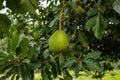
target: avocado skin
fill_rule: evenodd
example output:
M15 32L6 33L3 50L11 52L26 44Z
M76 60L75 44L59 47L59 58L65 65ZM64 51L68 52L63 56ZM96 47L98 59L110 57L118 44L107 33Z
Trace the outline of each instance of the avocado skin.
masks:
M54 32L49 39L49 49L53 52L62 52L66 50L69 44L68 39L66 33L62 30L58 30Z

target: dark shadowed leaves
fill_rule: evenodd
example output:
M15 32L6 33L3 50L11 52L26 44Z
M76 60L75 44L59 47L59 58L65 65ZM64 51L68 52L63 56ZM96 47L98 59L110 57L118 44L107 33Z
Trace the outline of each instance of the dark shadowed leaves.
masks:
M10 10L11 8L12 12L25 14L24 13L26 12L24 8L20 5L20 0L6 0L6 5ZM14 4L14 5L13 6L13 4Z
M9 28L11 24L11 22L7 16L3 14L0 14L0 28L2 32L4 32L5 35L9 36Z
M45 80L52 80L50 73L47 68L44 68L41 72L42 79Z
M12 46L12 50L13 52L17 49L16 48L18 45L20 35L21 34L17 33L17 31L14 31L12 37L12 44L11 42Z
M79 31L78 36L78 38L83 47L88 48L89 47L86 35L82 32Z
M85 25L85 29L88 31L90 31L91 27L94 25L95 21L95 19L94 18L90 18L89 21L88 19Z
M63 68L68 67L70 67L74 64L75 60L73 59L69 59L68 61L64 62L64 64L62 66Z
M90 59L87 59L83 62L85 62L87 66L90 70L94 70L99 72L103 72L104 68L102 67L98 61Z
M89 52L85 57L85 59L99 59L101 54L101 52L97 51L92 51L94 52Z
M23 80L33 80L33 76L30 71L27 65L21 65L21 75Z
M1 0L0 3L0 11L2 9L3 5L2 5L4 0Z

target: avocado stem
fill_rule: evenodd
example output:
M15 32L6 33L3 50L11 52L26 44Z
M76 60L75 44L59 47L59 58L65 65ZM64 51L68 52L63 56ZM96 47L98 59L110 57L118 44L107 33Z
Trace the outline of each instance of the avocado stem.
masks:
M59 30L63 29L62 28L61 24L62 20L62 17L63 7L61 11L60 10L59 21Z

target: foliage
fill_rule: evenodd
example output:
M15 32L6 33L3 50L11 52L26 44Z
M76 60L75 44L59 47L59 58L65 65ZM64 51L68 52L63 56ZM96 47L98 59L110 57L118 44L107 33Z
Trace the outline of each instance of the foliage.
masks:
M72 80L72 77L68 70L73 70L76 78L78 77L80 71L85 71L86 73L96 77L97 78L102 78L106 70L112 70L111 62L117 62L120 58L120 4L120 0L46 0L49 6L44 7L41 3L45 0L0 0L0 9L8 8L6 13L0 15L0 74L6 74L0 77L0 79L5 80L9 78L12 80L15 78L17 80L21 78L24 80L34 80L34 72L38 70L40 71L43 80L51 80L54 78L59 78L59 75L63 75L63 78L60 78L60 80ZM61 53L55 53L49 50L48 43L50 37L53 32L59 29L61 29L66 32L69 39L69 46L67 50ZM94 74L90 72L93 70Z
M104 80L109 80L107 79L112 80L119 80L120 78L119 74L120 76L120 70L115 70L115 69L112 71L107 71L103 78L101 79ZM88 75L83 72L80 72L80 75L82 75L76 78L74 77L74 73L75 72L71 71L70 72L73 77L73 80L99 80L95 78L93 78L93 77ZM36 73L35 80L42 80L42 78L41 78L39 73ZM59 78L54 79L57 80L59 80ZM62 77L62 76L61 75L61 77Z

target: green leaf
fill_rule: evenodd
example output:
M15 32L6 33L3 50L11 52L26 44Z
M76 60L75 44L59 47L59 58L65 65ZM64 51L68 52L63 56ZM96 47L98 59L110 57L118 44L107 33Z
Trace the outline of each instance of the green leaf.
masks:
M113 8L119 15L120 13L120 0L115 0L113 4Z
M17 47L15 51L16 55L17 56L18 56L22 53L22 49L19 47Z
M72 7L77 13L77 14L81 14L85 12L85 11L81 6L82 1L81 3L81 1L72 0L70 4ZM80 5L78 5L79 3Z
M67 80L72 80L72 76L70 74L68 70L64 70L63 73L64 79Z
M49 27L53 27L55 23L58 19L58 17L56 17L49 23Z
M52 63L52 73L54 78L56 78L58 74L61 74L60 66L59 65L59 61L57 64L57 61L56 61Z
M6 5L10 10L11 8L12 12L23 14L27 13L26 12L25 9L21 6L20 1L21 0L6 0Z
M11 24L11 22L7 16L3 14L0 14L0 28L8 37L9 35L9 28Z
M36 47L30 47L28 51L29 54L27 54L27 57L31 59L35 53L35 51Z
M7 75L3 76L0 76L0 80L6 80L10 77Z
M43 56L45 59L49 57L49 50L48 49L44 50L43 55Z
M85 25L85 29L88 31L90 31L91 27L93 26L95 22L94 18L90 18L86 23Z
M35 53L35 51L36 47L30 47L28 50L27 54L25 55L30 59L31 59Z
M23 80L33 80L33 77L31 73L30 72L29 68L25 65L21 66L21 75Z
M76 1L74 0L72 0L70 4L74 10L77 6Z
M96 38L100 40L101 40L104 34L105 30L105 29L107 26L107 24L104 18L103 19L103 15L102 17L98 12L98 15L94 17L95 21L95 23L93 27L92 28L93 31Z
M86 4L88 0L83 0L83 3Z
M41 75L43 80L52 80L51 76L50 75L50 71L49 73L48 69L44 68L46 69L44 69L41 71Z
M67 67L71 67L75 61L74 59L69 59L69 60L65 62L62 66L63 68Z
M6 54L4 52L0 51L0 61L1 59L2 58L6 56Z
M77 64L74 69L74 74L76 78L79 76L79 68Z
M82 63L83 62L80 62L76 65L78 65L79 70L81 70L83 66Z
M14 73L9 77L11 77L10 80L14 80L14 79L16 76L16 74Z
M85 57L85 59L99 59L101 54L101 52L97 51L93 51L95 52L89 52Z
M0 11L2 9L3 5L2 5L4 0L1 0L0 3Z
M11 67L12 67L12 64L7 61L3 61L5 62L0 66L0 74L3 73ZM6 65L6 63L7 63L7 64Z
M36 14L36 11L35 11L39 6L38 2L40 1L37 0L6 0L6 4L8 8L10 8L13 12L17 13L24 14L27 12L29 12L35 14Z
M20 64L16 64L14 67L14 69L17 75L21 77L22 75L21 69L21 65Z
M97 9L89 7L88 11L86 12L88 17L91 17L97 14L98 10L97 12Z
M119 24L120 20L118 19L116 18L118 17L110 17L109 19L111 23L115 24L115 25Z
M59 62L61 66L64 62L65 60L65 59L63 55L61 54L59 57Z
M39 0L29 0L34 8L36 9L39 8Z
M83 47L88 48L89 47L86 35L80 31L79 30L78 37L78 38Z
M89 59L87 59L83 62L85 62L87 66L90 70L94 70L99 72L103 72L104 68L99 64L100 63L95 60Z
M81 14L85 12L85 11L81 6L77 6L76 11L78 14Z
M96 22L95 23L95 24L92 28L93 31L96 38L100 39L101 38L100 29L100 16L98 15L94 17Z
M20 76L16 75L17 76L13 79L18 80L20 79Z
M28 50L29 44L29 40L26 38L25 38L21 40L19 46L22 50L23 57L25 54Z
M33 5L35 5L36 6L37 5L35 0L33 1L32 0L21 0L21 2L20 3L21 5L27 11L31 13L36 14L36 10L35 7ZM36 5L35 4L36 4Z
M36 61L35 63L31 63L29 64L31 69L34 70L38 69L39 67L40 69L41 63Z
M99 8L101 6L102 0L97 1L97 4L96 4Z
M17 31L14 31L12 35L12 50L14 53L16 49L19 41L20 34L17 33Z

